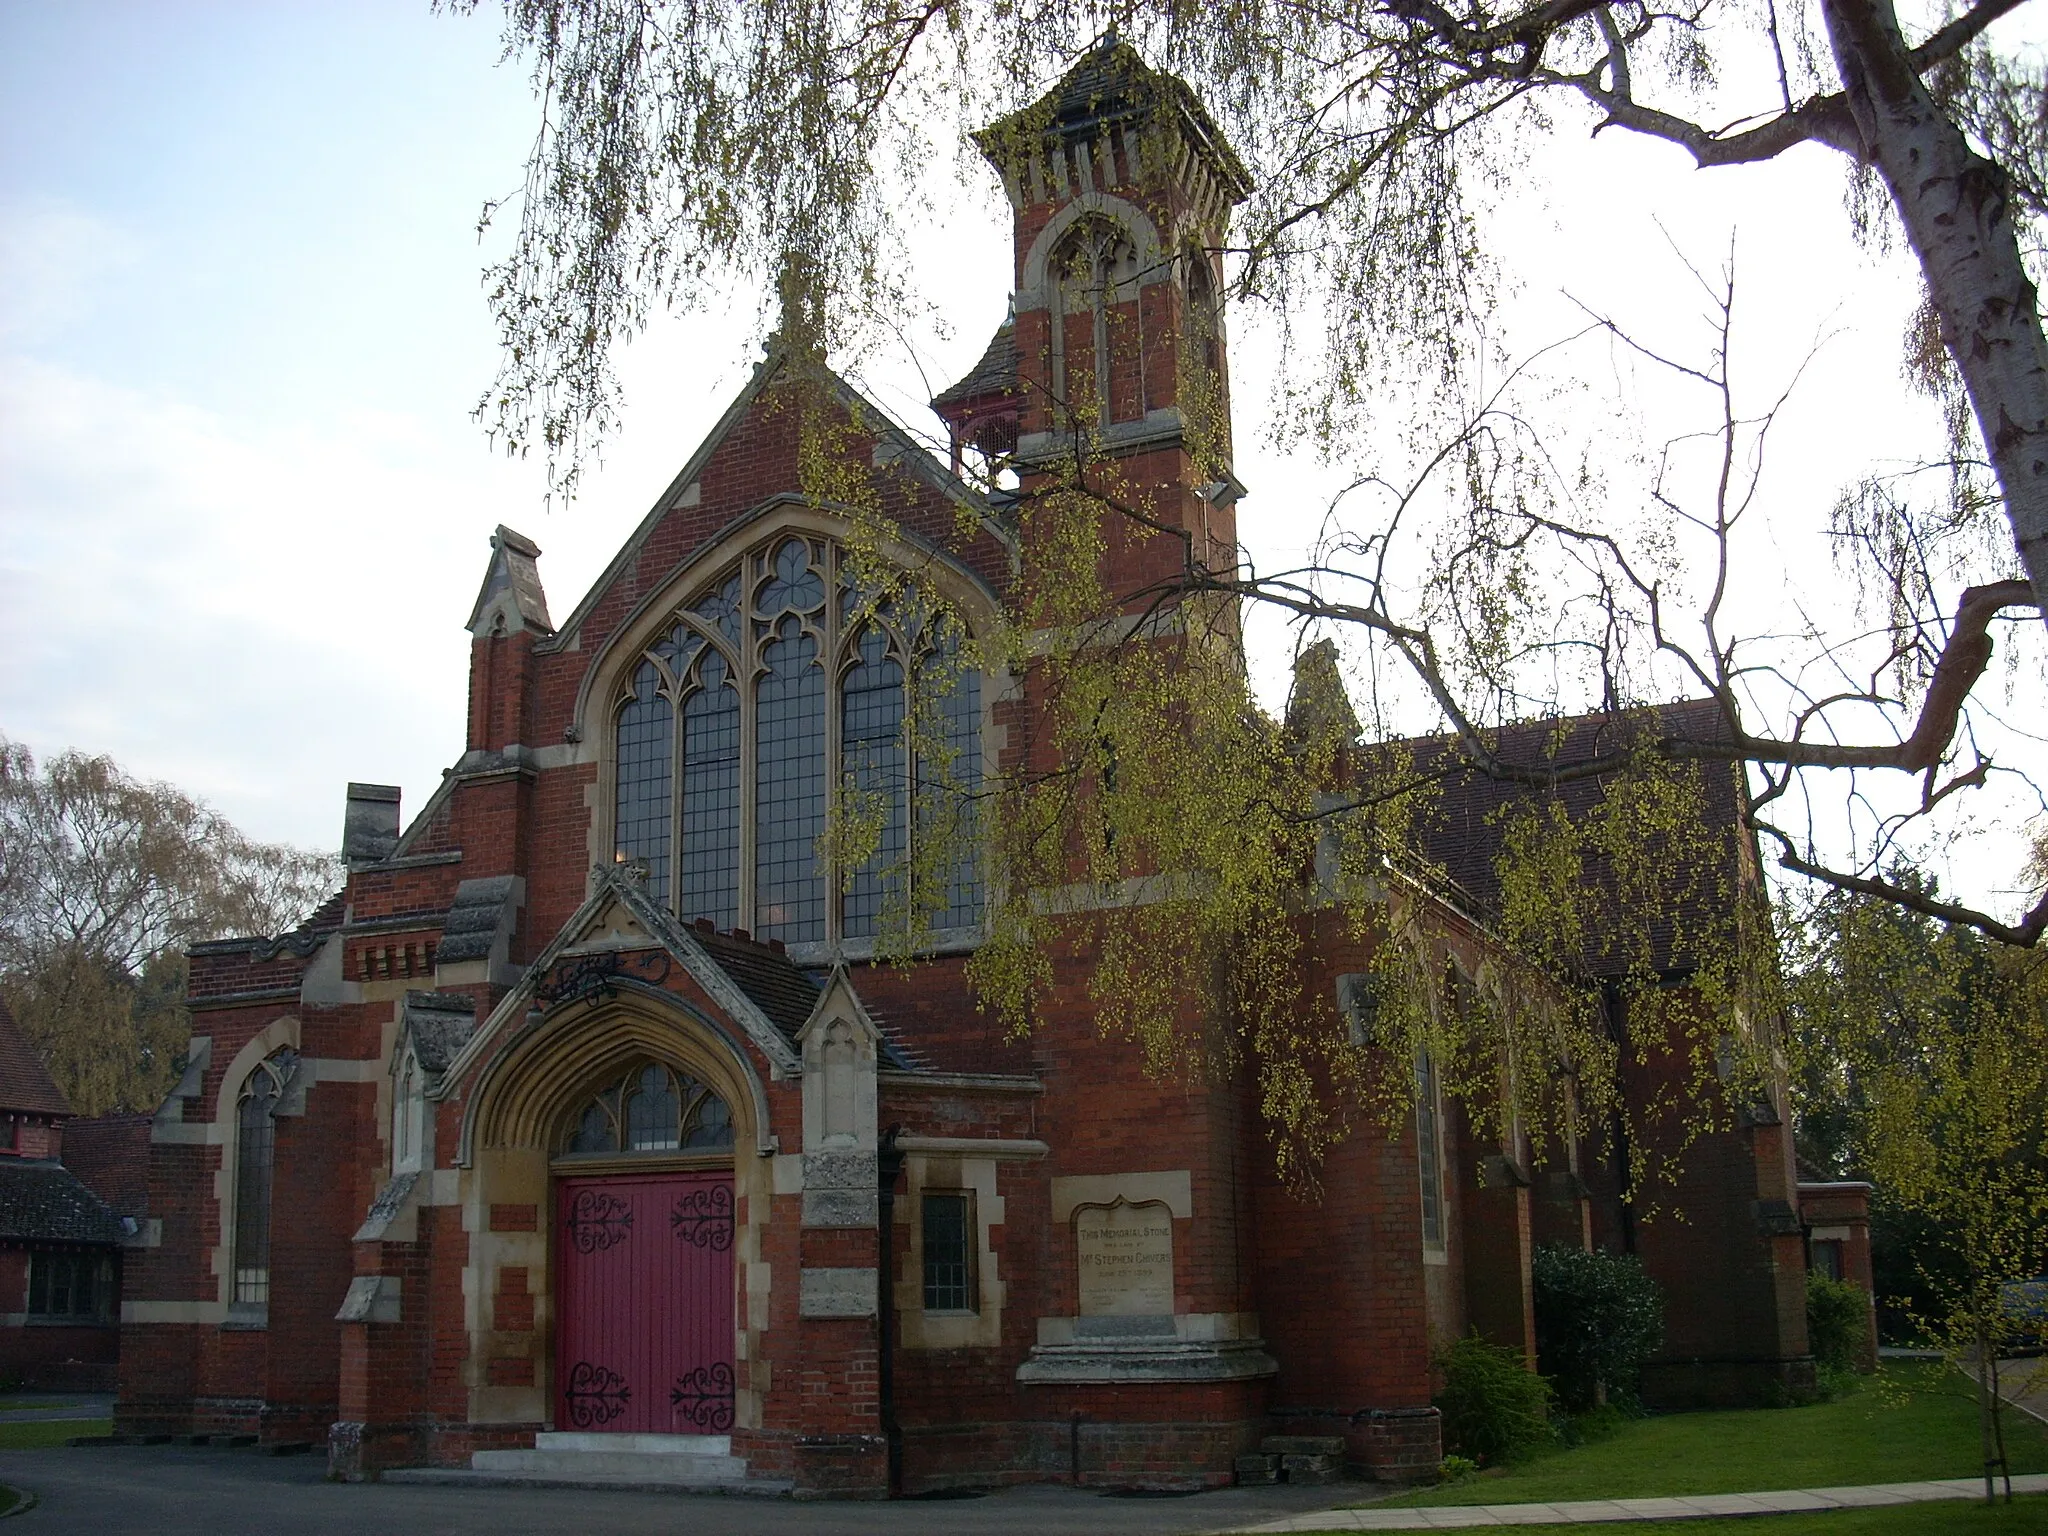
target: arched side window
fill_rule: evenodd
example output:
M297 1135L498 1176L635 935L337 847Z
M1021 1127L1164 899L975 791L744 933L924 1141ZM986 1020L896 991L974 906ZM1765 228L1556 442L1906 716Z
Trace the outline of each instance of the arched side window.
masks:
M1108 218L1092 216L1075 223L1053 255L1050 266L1055 285L1052 374L1055 404L1071 423L1089 425L1142 416L1147 408L1140 312L1135 303L1139 278L1137 248L1128 231ZM1133 304L1128 334L1119 328L1118 305Z
M232 1303L241 1308L267 1308L270 1289L270 1244L275 1157L275 1121L280 1102L296 1074L298 1054L289 1048L274 1053L258 1065L243 1085L237 1105Z
M1229 422L1224 371L1223 314L1211 259L1205 251L1191 247L1184 256L1185 290L1182 357L1177 384L1177 396L1184 419L1194 427L1204 453L1221 463L1229 458Z
M724 1100L698 1080L658 1063L642 1062L593 1095L570 1124L562 1147L567 1154L649 1154L729 1151L734 1143L730 1111Z
M907 582L886 593L861 592L841 547L817 535L782 535L752 550L672 615L628 675L615 702L615 858L646 867L648 893L685 921L701 918L793 944L872 939L890 922L942 929L969 928L980 920L982 883L974 806L981 785L979 676L964 664L959 622ZM828 825L856 826L844 868L827 864Z

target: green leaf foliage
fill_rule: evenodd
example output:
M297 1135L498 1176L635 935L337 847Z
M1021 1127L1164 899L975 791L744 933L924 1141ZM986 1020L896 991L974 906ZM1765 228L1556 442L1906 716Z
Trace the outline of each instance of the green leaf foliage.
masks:
M1861 1368L1869 1336L1869 1296L1859 1287L1845 1280L1836 1280L1812 1270L1807 1277L1806 1309L1810 1350L1820 1368L1840 1373Z
M1486 1342L1475 1333L1455 1342L1438 1355L1436 1364L1443 1383L1433 1399L1441 1414L1445 1447L1488 1466L1512 1461L1548 1442L1552 1436L1550 1420L1551 1392L1549 1382L1529 1369L1521 1352Z
M1548 1244L1535 1250L1532 1267L1538 1360L1552 1384L1560 1406L1572 1414L1586 1412L1604 1399L1619 1404L1635 1401L1641 1366L1662 1345L1664 1298L1636 1257Z

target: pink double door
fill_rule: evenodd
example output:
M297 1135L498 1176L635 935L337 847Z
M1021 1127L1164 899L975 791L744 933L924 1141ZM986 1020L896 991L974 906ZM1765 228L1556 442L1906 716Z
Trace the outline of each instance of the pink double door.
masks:
M711 1172L604 1176L559 1180L556 1237L559 1312L556 1428L564 1431L725 1434L732 1428L734 1401L734 1197L730 1170Z

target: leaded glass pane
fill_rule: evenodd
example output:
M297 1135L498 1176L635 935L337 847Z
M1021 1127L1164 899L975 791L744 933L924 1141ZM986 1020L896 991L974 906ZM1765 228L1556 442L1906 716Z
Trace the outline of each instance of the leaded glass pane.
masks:
M979 673L971 669L957 669L949 657L927 663L939 687L932 702L937 719L928 730L938 747L920 766L918 789L920 836L928 840L931 867L939 872L932 924L940 929L969 926L981 921L983 893L978 814L981 768Z
M599 1153L619 1150L613 1118L601 1100L587 1106L572 1136L568 1150L577 1153Z
M699 601L693 611L713 624L728 642L737 643L740 630L740 578L736 572L710 594Z
M677 1149L679 1141L679 1101L667 1070L650 1064L640 1073L637 1085L627 1099L627 1147L633 1151L660 1151Z
M904 728L904 677L902 665L888 653L886 636L872 624L859 637L856 662L842 682L842 777L849 812L879 833L874 855L848 880L842 896L842 924L845 937L867 937L875 934L887 900L902 906L908 831Z
M729 1109L723 1100L705 1089L692 1107L690 1120L684 1131L683 1146L690 1149L713 1149L731 1147L733 1138Z
M679 913L685 918L707 917L722 929L738 923L740 836L740 697L728 679L725 661L715 653L704 658L699 675L700 686L683 704L684 729Z
M673 709L668 699L659 693L659 672L652 661L643 661L634 677L633 695L619 711L617 731L616 851L622 860L642 862L647 869L646 890L656 902L667 900L670 846Z
M1434 1246L1444 1243L1442 1200L1442 1141L1440 1109L1436 1069L1427 1049L1417 1052L1417 1138L1421 1193L1421 1212L1424 1243Z
M923 1307L928 1311L970 1311L976 1308L972 1279L970 1244L971 1230L969 1197L963 1193L925 1193L922 1199Z
M823 577L812 562L809 548L802 539L790 538L777 547L771 560L772 574L762 590L759 606L762 615L771 619L785 612L808 614L822 605L824 597Z
M803 943L824 939L825 888L816 853L825 815L824 719L825 677L817 661L817 642L792 618L784 618L763 653L764 671L756 690L756 929L762 937Z

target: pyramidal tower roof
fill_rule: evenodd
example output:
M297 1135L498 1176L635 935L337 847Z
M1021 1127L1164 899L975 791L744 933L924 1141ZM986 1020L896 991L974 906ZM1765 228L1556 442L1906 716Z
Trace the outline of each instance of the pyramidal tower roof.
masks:
M1253 188L1250 174L1192 88L1175 75L1150 67L1134 47L1111 31L1074 63L1045 97L975 133L976 144L1000 171L1047 141L1071 143L1154 122L1174 128L1225 190L1230 202L1241 201Z

